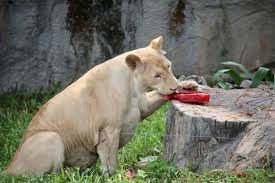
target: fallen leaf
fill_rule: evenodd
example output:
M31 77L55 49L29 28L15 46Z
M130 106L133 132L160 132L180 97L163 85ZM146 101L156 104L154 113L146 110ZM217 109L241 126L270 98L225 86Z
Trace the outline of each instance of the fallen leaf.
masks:
M140 158L140 161L138 163L139 166L145 166L150 163L157 160L158 158L158 156L146 156L148 157Z
M237 177L241 178L246 177L247 177L247 174L243 172L239 172L238 174L237 172Z
M131 170L127 170L125 174L126 177L130 180L134 179L137 175L137 173L135 171Z

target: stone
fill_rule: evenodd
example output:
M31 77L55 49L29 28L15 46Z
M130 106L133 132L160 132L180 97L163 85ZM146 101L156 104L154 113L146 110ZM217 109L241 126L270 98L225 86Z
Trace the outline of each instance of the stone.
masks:
M180 81L184 81L186 77L184 76L186 75L182 75L177 79Z
M65 86L77 79L91 68L121 53L134 49L147 46L150 40L160 35L164 35L167 57L172 61L174 73L178 76L196 74L203 75L216 71L222 61L232 60L243 64L250 69L254 69L262 65L268 65L275 62L275 26L274 21L275 0L267 0L261 2L254 0L173 0L152 0L148 1L142 0L131 1L123 0L110 1L96 0L69 0L43 0L39 1L25 0L0 0L0 91L19 89L35 90L49 87L53 82L58 81Z
M251 80L243 80L241 84L240 85L241 88L246 88L244 89L250 88L250 86L252 82Z
M192 76L185 77L184 81L185 80L193 80L197 82L198 84L207 86L207 82L205 78L202 76L194 75L190 75Z
M46 88L54 81L61 81L65 85L69 84L75 76L75 68L78 63L73 47L70 43L71 41L71 32L66 29L66 17L68 9L68 6L65 1L59 0L35 1L25 0L2 0L0 6L1 6L0 19L2 27L0 29L1 34L0 55L0 91L7 91L13 89L38 89L43 87Z
M166 131L164 143L164 159L183 169L190 168L198 172L203 172L215 169L220 169L241 172L249 167L264 168L271 168L275 169L275 110L275 90L265 88L249 89L241 89L225 90L213 88L208 88L211 98L209 105L198 105L181 103L176 101L172 102L168 113Z

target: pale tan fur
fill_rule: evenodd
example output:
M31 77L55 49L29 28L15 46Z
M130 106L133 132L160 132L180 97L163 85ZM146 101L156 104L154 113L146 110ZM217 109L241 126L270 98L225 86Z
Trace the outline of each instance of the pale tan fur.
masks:
M7 169L7 172L12 175L40 175L44 173L58 171L62 165L75 166L82 168L86 168L94 164L99 157L104 171L114 172L117 162L117 156L118 148L126 144L131 137L136 124L142 119L150 115L165 102L162 95L169 94L179 87L180 83L176 79L171 71L170 62L163 54L162 47L162 36L152 40L148 47L135 50L125 53L107 61L95 67L50 100L41 108L32 120L23 137L20 145L11 163ZM188 88L196 88L197 84L193 82L182 82L181 85Z

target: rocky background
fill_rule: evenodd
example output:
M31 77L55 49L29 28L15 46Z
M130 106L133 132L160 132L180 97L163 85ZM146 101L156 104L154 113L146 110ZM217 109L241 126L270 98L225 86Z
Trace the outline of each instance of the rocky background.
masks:
M165 37L165 48L168 57L173 61L175 75L188 74L209 74L218 68L220 62L227 60L233 60L244 64L251 69L256 68L261 65L267 65L275 62L275 0L172 0L104 0L0 0L0 91L6 91L14 89L37 89L42 87L46 88L54 81L61 81L63 85L67 85L92 67L114 56L129 50L146 46L152 38L162 35Z

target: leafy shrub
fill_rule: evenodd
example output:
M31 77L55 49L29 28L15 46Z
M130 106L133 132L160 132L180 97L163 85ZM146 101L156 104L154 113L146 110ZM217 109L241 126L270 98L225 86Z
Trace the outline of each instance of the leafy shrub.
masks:
M255 88L259 86L260 85L262 81L268 81L272 82L273 89L275 89L275 75L270 69L263 67L259 67L257 71L254 74L249 71L244 65L234 62L228 61L230 62L222 62L222 66L223 65L230 68L228 68L219 70L211 77L210 85L213 86L218 86L226 90L233 88L233 85L237 85L239 87L241 84L243 80L248 79L252 81L250 87L251 88ZM229 79L233 81L231 82L227 81ZM225 79L226 76L228 79Z

